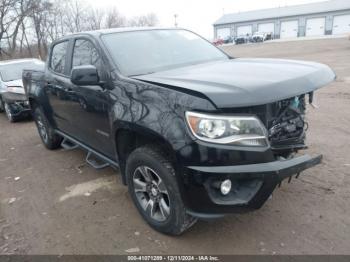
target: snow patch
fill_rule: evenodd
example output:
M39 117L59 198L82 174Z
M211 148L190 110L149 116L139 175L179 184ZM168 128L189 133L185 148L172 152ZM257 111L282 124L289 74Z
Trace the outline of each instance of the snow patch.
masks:
M59 202L62 202L70 198L81 196L86 196L91 194L91 193L101 189L113 190L115 187L115 181L114 176L112 177L106 177L97 179L82 183L70 186L66 188L67 193L63 195L59 198Z

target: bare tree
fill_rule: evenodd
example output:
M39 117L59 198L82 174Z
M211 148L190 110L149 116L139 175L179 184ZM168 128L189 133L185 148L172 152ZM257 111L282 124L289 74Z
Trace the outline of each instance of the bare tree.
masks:
M0 58L7 57L12 57L39 56L41 59L46 57L49 44L55 40L67 34L89 30L96 30L104 28L112 28L128 26L154 26L158 24L158 17L153 13L142 15L128 19L119 12L117 8L105 9L95 9L80 0L0 0Z
M107 28L115 28L122 27L126 26L126 18L122 15L119 12L116 8L113 8L109 10L108 9L106 17L105 26Z
M28 52L30 57L33 57L33 55L30 43L29 42L27 34L27 30L26 30L24 22L22 22L22 31L21 46L21 50L20 52L22 56L24 48L23 45L24 47L24 40L26 45L27 48L26 48Z
M13 7L13 12L15 13L17 18L13 21L13 24L11 37L12 39L10 49L10 53L14 53L17 47L18 37L22 25L23 25L24 21L26 18L28 16L35 6L34 1L32 0L18 0Z
M139 16L137 16L131 19L130 20L128 24L129 26L136 27L145 27L156 26L158 23L158 19L156 15L157 14L151 13L148 14Z
M6 53L4 49L3 40L7 40L11 37L12 33L9 30L13 24L16 19L16 15L15 12L14 7L16 3L16 0L0 0L0 55L2 55L2 53Z
M30 0L34 2L31 11L30 17L32 21L34 31L36 39L36 43L39 57L44 59L47 53L47 45L48 47L47 38L48 34L47 29L48 29L49 21L51 13L52 3L48 0Z
M99 9L94 9L90 7L88 11L87 12L87 20L86 18L87 25L87 29L90 30L98 30L102 28L103 28L103 22L105 17L105 13L103 10Z
M52 4L51 8L48 10L49 14L49 18L47 21L47 41L50 42L54 41L56 39L65 35L67 30L65 24L65 18L66 14L65 9L65 5L61 5L62 0L55 0Z
M87 13L88 7L85 5L81 3L83 2L76 0L65 1L61 2L62 6L64 10L64 23L69 32L72 33L84 31L88 29L87 24L87 17L88 17Z

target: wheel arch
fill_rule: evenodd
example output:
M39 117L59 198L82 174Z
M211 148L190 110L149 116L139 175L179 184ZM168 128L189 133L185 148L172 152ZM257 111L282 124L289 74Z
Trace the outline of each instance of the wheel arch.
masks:
M133 125L123 123L115 132L115 139L116 151L119 165L122 177L123 184L127 185L125 170L126 162L128 155L136 149L142 146L151 145L157 147L158 150L161 150L170 161L175 164L177 160L175 151L172 145L162 136L154 131L150 129ZM176 168L176 165L173 167Z
M28 99L31 110L32 110L36 107L40 105L39 104L37 100L33 97L30 96L29 99Z
M34 96L30 95L28 98L29 104L33 115L34 110L36 107L40 107L42 110L42 111L49 122L53 127L56 127L56 124L53 118L53 114L51 108L48 103L47 100L42 100L41 97Z

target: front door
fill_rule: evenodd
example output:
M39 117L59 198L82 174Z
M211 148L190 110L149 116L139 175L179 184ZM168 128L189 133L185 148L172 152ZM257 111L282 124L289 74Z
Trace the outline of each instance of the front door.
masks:
M76 96L75 101L75 105L72 109L72 118L79 133L77 139L79 139L89 146L111 158L114 158L114 145L111 143L112 139L111 128L109 118L111 103L108 89L99 85L87 86L77 86L70 82L70 85ZM95 46L90 40L83 38L77 38L74 43L71 68L82 65L94 65L97 69L101 80L107 83L108 74L106 73L108 68L102 60L101 55Z

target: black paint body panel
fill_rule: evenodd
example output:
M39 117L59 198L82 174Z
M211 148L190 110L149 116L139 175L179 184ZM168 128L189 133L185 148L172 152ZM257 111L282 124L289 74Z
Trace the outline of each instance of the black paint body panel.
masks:
M262 71L264 67L264 61L234 60L218 64L202 65L135 78L126 77L120 74L100 40L101 32L92 32L69 36L59 41L69 40L69 49L66 73L62 75L56 74L47 66L44 73L25 71L23 77L26 92L32 106L36 103L43 108L46 115L54 128L72 137L81 143L117 163L121 162L117 151L118 143L123 142L116 140L118 133L125 130L164 141L175 157L178 184L185 204L189 211L200 216L200 213L212 214L247 211L261 207L280 181L280 177L276 173L274 167L268 175L255 170L239 176L240 188L247 188L242 191L242 198L246 198L250 187L256 194L244 205L216 205L211 198L206 183L208 177L222 179L228 175L237 175L234 166L260 165L278 165L277 159L271 148L247 148L213 144L199 141L192 135L185 121L185 111L193 111L222 114L235 114L238 108L249 111L251 106L268 103L283 98L292 97L300 93L312 91L334 79L334 74L325 66L320 66L320 70L329 77L310 72L301 80L301 72L294 73L298 78L287 77L288 70L283 68L287 64L292 64L295 71L299 63L290 61L286 62L268 60L266 66L269 70L269 77L273 77L271 64L278 75L278 67L282 68L285 81L275 81L269 92L263 95L253 70L245 73L245 77L250 77L254 83L249 90L227 84L233 79L235 73L234 68L242 72L242 66L248 71L250 62ZM102 57L104 66L103 85L87 86L76 86L70 80L69 76L73 41L80 38L88 39L95 45ZM293 169L293 165L289 166L289 176L312 166L310 158L303 160L299 169ZM231 77L219 82L217 78L223 75L232 66ZM318 64L304 64L300 68L315 71ZM282 93L275 93L278 85L285 84L287 80L288 84ZM235 85L241 83L237 75ZM231 172L221 172L227 167ZM269 79L259 80L266 84ZM294 84L295 89L287 91ZM255 182L256 178L263 183ZM204 74L198 74L202 69ZM198 79L194 80L195 75Z

